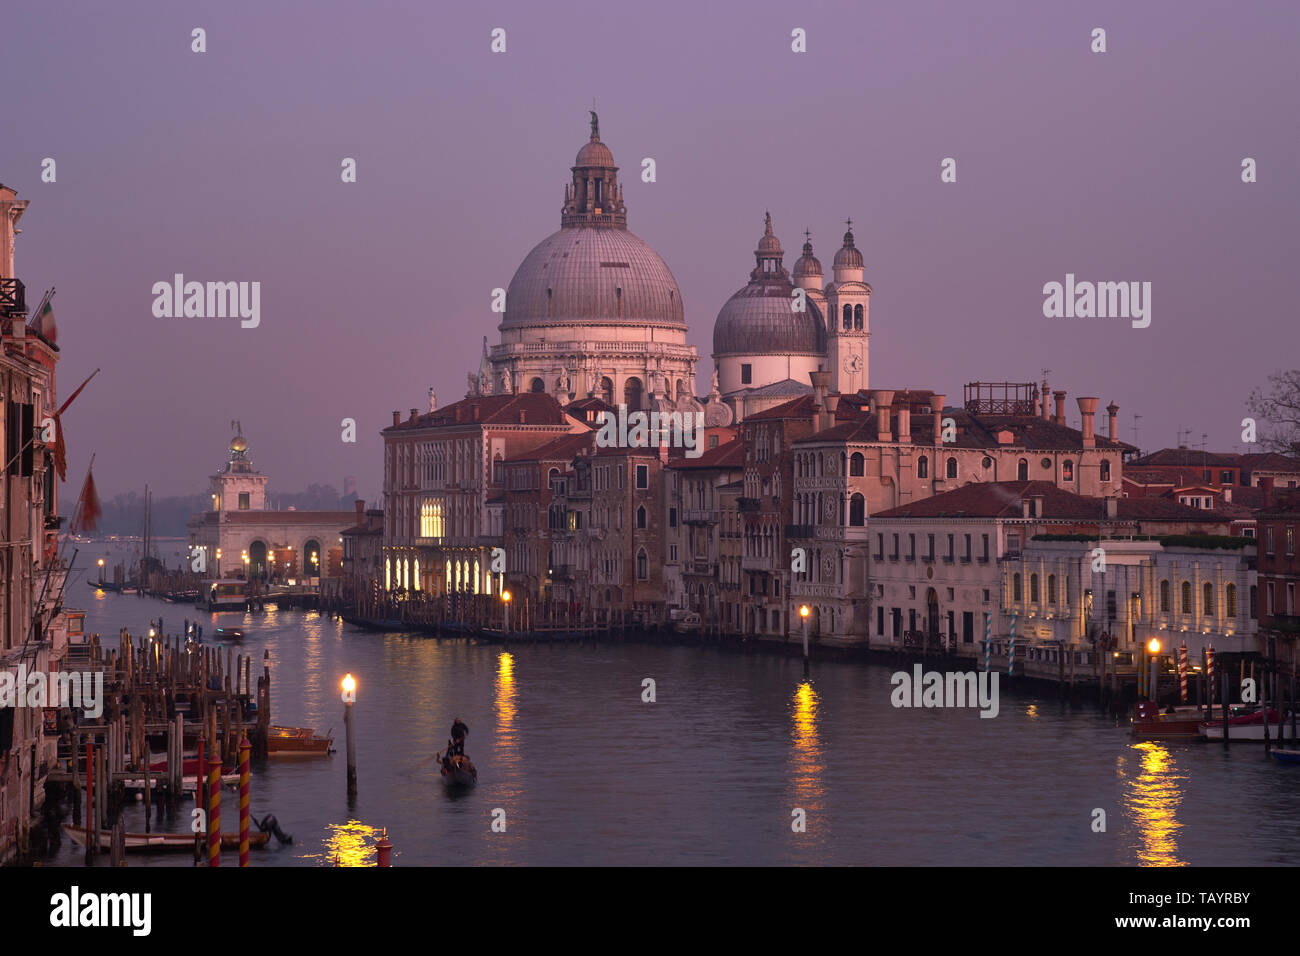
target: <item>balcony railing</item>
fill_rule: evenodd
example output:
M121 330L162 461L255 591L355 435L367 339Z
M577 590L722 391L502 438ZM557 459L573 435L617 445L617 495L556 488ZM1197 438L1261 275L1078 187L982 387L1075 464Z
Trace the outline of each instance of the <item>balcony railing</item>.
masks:
M718 522L718 514L716 510L708 509L685 509L682 513L682 520L688 524L712 524Z
M683 563L683 573L700 576L713 576L716 571L716 563L707 559L691 559Z

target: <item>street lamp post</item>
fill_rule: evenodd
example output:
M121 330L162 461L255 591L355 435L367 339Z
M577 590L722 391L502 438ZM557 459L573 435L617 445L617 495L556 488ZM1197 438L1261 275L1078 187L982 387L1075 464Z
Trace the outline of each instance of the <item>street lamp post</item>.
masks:
M99 558L97 564L98 562L99 574L99 583L102 585L104 582L104 567L105 563L103 558Z
M341 682L342 692L341 698L345 705L344 719L346 735L347 781L347 792L349 797L355 797L357 789L357 781L353 716L353 707L356 697L356 681L349 672Z
M809 606L805 604L800 607L799 612L802 622L802 642L804 673L806 677L809 672L808 622L810 611Z
M1156 704L1157 710L1159 705L1158 690L1158 676L1159 654L1161 645L1158 639L1152 638L1148 644L1148 648L1151 657L1149 685L1149 697Z
M504 638L508 640L510 629L510 610L511 594L508 590L504 590L501 596L504 606Z

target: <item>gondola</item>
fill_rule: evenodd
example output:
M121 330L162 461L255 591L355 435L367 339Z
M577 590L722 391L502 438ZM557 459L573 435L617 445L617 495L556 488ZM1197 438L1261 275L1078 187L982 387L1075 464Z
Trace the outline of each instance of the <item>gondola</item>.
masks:
M461 754L451 756L444 760L441 751L438 756L443 782L449 786L474 786L477 782L477 770L468 756Z

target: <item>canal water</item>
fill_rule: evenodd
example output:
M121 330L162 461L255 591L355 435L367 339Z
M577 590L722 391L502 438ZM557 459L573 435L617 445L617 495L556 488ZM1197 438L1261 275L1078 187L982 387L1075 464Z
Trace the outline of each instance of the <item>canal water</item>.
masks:
M893 708L889 668L853 662L815 662L807 680L797 659L716 649L652 645L477 645L467 641L363 632L312 612L202 613L190 606L93 591L79 580L67 604L87 608L87 630L113 638L122 626L141 634L160 615L168 632L179 632L184 617L201 620L208 641L219 623L244 629L243 653L271 654L273 723L333 730L340 752L328 757L278 758L253 768L253 816L273 813L295 842L253 853L253 865L312 866L373 863L372 843L382 828L394 843L394 865L498 864L1241 865L1300 864L1300 769L1265 760L1261 745L1137 743L1093 708L1004 692L995 720L970 710ZM462 794L444 789L434 759L457 715L470 726L466 749L480 770L478 787ZM357 678L356 722L359 787L355 803L347 800L340 680L349 671ZM193 865L188 855L132 857L133 865ZM48 863L81 866L81 852L66 840ZM236 792L224 790L224 829L235 824ZM162 828L188 832L191 802ZM143 805L127 810L127 830L143 830ZM642 701L646 678L654 680L655 702ZM1105 812L1105 832L1093 831L1097 808ZM793 829L799 810L807 821L805 833Z

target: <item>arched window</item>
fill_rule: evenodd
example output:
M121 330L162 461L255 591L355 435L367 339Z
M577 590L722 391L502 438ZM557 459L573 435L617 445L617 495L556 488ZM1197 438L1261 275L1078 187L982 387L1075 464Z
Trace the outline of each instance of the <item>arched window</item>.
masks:
M854 307L854 328L857 332L863 330L864 326L864 310L862 305L859 304Z
M599 389L599 397L607 404L612 406L614 401L614 388L612 380L608 376L600 378Z
M1237 616L1237 592L1235 584L1230 583L1226 585L1225 594L1225 609L1227 617L1234 618Z
M1214 592L1213 584L1210 582L1203 583L1203 605L1202 612L1204 616L1210 616L1213 614Z
M1036 604L1039 600L1039 578L1037 572L1030 575L1030 601Z
M1013 574L1013 601L1020 602L1023 597L1022 579L1020 573Z
M637 528L640 529L645 529L647 526L647 513L644 505L637 508L636 516Z
M530 386L530 391L534 393L541 393L545 391L544 381L539 376L532 379Z
M917 464L917 477L921 479L928 478L928 458L925 456L919 456Z
M640 410L642 406L643 385L640 379L634 376L626 380L624 388L624 401L629 411Z
M1074 481L1074 466L1072 460L1065 460L1062 465L1062 476L1064 481Z
M850 463L850 476L864 476L864 456L860 453L856 452L851 456Z
M1111 480L1111 465L1108 459L1103 459L1100 464L1100 480L1104 482Z
M1182 584L1181 591L1182 605L1181 609L1183 614L1188 614L1192 613L1192 587L1190 582L1185 580Z
M1047 590L1048 602L1051 604L1057 604L1057 579L1055 574L1049 574L1047 580Z
M646 552L644 548L638 550L636 558L636 571L638 580L644 580L648 579L648 564Z
M850 330L852 326L852 308L849 304L845 304L842 311L843 317L843 330Z
M1160 612L1165 613L1170 613L1170 602L1171 598L1170 591L1170 582L1167 580L1161 580L1159 588L1160 599Z
M954 457L948 457L946 464L946 477L950 479L954 479L958 477L957 459Z
M849 525L855 527L861 527L865 525L865 500L863 494L857 493L850 498L849 519Z
M1026 481L1029 479L1029 467L1027 459L1022 458L1018 460L1017 467L1017 480Z

